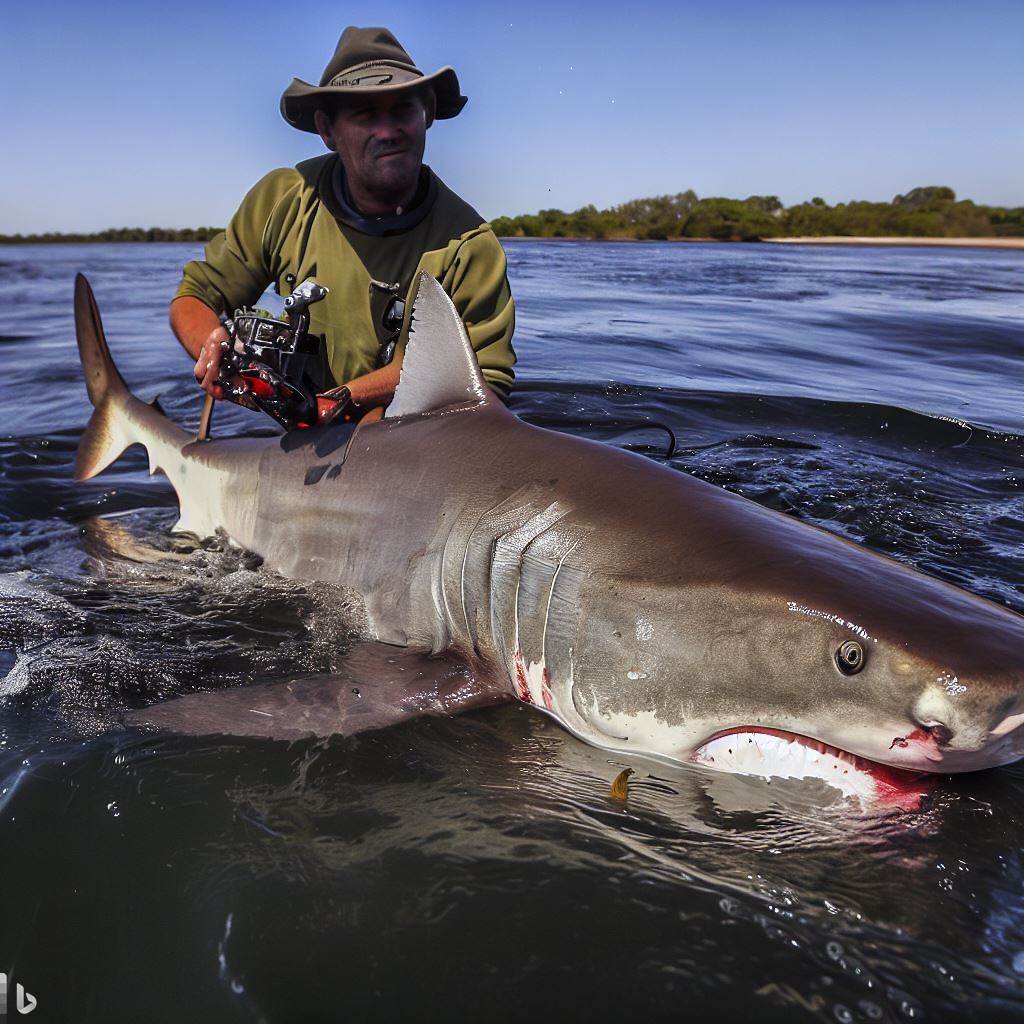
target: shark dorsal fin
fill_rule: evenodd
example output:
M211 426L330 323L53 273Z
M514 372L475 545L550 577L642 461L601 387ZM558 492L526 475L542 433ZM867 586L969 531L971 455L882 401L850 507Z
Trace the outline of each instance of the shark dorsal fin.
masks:
M451 300L437 281L429 273L421 272L417 291L413 306L409 337L405 350L398 387L387 412L388 418L425 413L455 404L476 403L482 405L490 400L475 354L461 319Z

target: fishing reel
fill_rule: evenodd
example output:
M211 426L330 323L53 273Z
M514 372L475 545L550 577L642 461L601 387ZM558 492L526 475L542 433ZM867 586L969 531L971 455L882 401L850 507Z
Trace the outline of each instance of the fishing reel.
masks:
M230 337L222 344L223 352L217 385L221 387L227 399L251 409L266 412L287 430L307 428L318 423L318 397L301 381L301 369L306 357L317 352L317 339L309 336L309 306L328 296L328 289L310 278L296 288L284 301L285 319L279 319L262 310L245 308L236 310L233 316L220 318Z

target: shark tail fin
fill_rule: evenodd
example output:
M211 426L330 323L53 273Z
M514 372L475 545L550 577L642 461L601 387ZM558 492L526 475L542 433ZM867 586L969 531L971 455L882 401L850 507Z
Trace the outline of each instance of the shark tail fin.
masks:
M98 307L91 287L86 277L78 272L75 281L74 306L77 342L89 397L93 405L97 407L107 398L129 394L127 386L113 362L106 340Z
M75 480L89 479L110 465L134 440L128 429L127 417L123 415L124 408L132 397L111 356L106 341L98 308L90 284L80 272L75 279L74 309L77 341L89 397L95 408L78 446L74 471Z
M118 458L136 440L127 430L126 418L119 415L120 407L112 400L105 400L95 409L79 442L74 467L74 479L78 481L87 480L100 473Z
M88 280L80 272L75 279L74 309L77 341L89 397L95 408L79 443L74 470L75 480L86 480L98 474L113 462L132 444L144 440L138 429L140 418L156 416L165 421L164 415L132 395L114 363L107 345L97 304ZM166 430L185 435L180 429L166 421Z

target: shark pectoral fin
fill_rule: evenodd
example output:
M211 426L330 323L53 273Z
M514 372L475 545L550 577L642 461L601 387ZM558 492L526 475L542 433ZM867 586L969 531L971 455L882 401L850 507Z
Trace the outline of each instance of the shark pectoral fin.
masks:
M279 682L186 695L126 715L126 723L190 735L216 735L249 736L283 740L290 740L341 733L347 735L392 724L394 717L387 708L377 709L354 693L351 678L334 675L312 675Z
M429 657L421 652L375 643L364 643L353 648L339 673L303 676L286 681L188 695L127 714L126 723L194 735L237 735L292 740L313 736L346 735L382 728L422 715L448 715L508 700L503 690L480 683L460 660L449 657Z

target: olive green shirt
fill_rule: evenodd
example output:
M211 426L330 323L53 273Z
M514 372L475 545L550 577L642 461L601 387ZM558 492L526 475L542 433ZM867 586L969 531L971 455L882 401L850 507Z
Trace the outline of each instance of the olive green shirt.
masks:
M396 218L399 230L371 234L354 226L336 187L339 171L338 156L330 154L272 171L252 187L226 229L207 244L204 259L187 263L176 297L192 295L220 314L256 303L271 283L282 296L310 277L331 290L325 299L310 306L310 332L323 337L325 366L311 377L323 388L346 382L375 368L383 337L371 309L372 281L398 285L398 295L407 301L397 348L405 348L418 274L424 269L438 280L462 317L486 381L505 398L514 379L514 305L507 278L505 253L488 223L424 166L416 204L408 215Z

